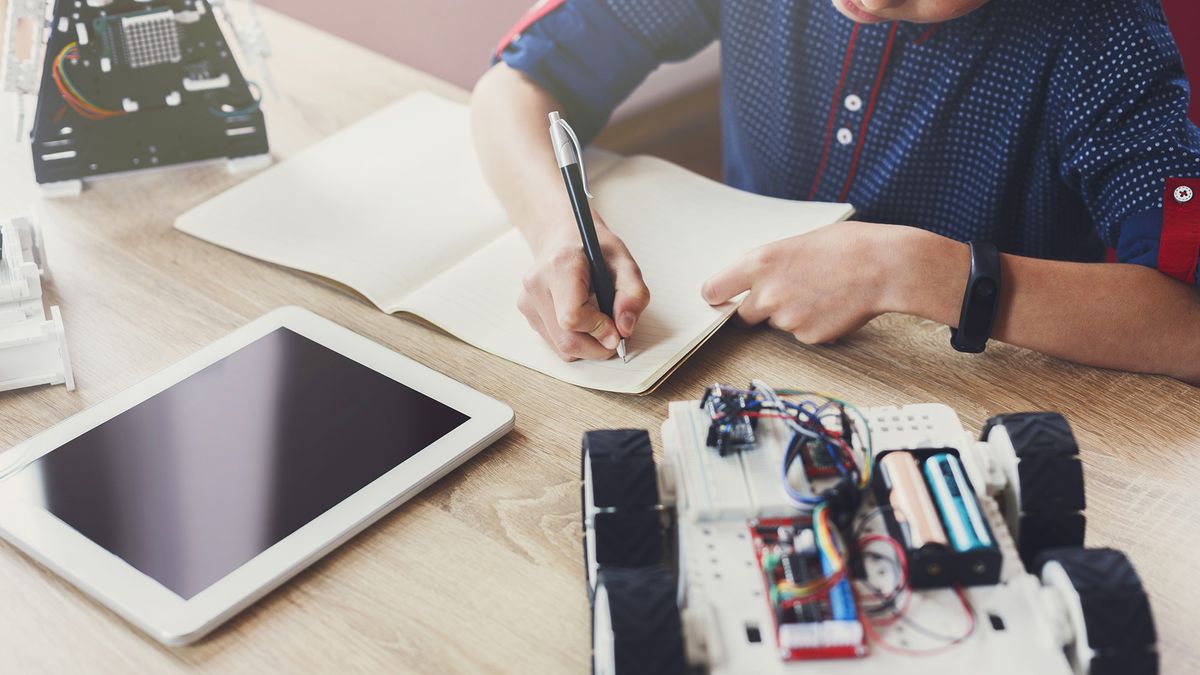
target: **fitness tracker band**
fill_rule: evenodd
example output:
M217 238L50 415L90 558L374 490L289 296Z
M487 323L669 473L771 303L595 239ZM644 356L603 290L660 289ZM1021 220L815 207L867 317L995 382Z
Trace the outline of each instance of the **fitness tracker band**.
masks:
M993 243L971 241L970 246L970 272L966 287L957 330L951 327L951 344L957 351L969 353L982 353L990 337L1000 301L1001 279L1000 253Z

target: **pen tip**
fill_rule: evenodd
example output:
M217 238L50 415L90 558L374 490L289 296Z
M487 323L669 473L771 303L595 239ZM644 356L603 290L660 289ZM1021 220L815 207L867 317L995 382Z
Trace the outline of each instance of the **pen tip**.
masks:
M626 344L625 339L622 338L619 342L617 348L617 355L621 358L623 363L628 363Z

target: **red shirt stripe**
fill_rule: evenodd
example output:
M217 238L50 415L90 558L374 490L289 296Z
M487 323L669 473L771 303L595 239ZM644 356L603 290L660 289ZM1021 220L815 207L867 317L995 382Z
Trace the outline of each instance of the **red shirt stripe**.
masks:
M808 196L808 200L814 200L819 188L830 150L834 124L841 101L841 95L849 69L860 24L855 23L849 39L838 83L834 91L831 111L827 122L825 146L818 166L818 170Z
M1200 254L1200 178L1168 178L1166 183L1163 205L1163 225L1159 247L1158 270L1189 284L1195 284L1198 258Z
M538 0L503 37L494 50L494 58L499 59L504 50L523 32L534 23L564 4L565 0Z
M854 180L861 153L867 133L869 123L874 111L878 95L887 67L899 25L899 22L893 22L873 87L867 109L862 121L857 144L851 162L849 173L838 201L845 202Z

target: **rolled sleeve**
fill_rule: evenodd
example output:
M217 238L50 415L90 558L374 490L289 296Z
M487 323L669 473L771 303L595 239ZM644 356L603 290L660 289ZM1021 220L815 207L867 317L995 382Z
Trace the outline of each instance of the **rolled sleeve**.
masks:
M1102 0L1088 6L1088 11L1118 13L1120 21L1088 21L1076 16L1062 28L1065 36L1061 66L1054 74L1053 90L1061 92L1055 123L1062 179L1081 197L1102 241L1116 249L1117 260L1160 268L1160 243L1164 219L1164 186L1171 177L1200 176L1200 132L1187 116L1189 92L1179 53L1158 3L1147 0ZM1102 32L1094 27L1121 25L1120 30Z
M687 58L716 37L715 9L696 0L567 0L521 30L498 52L498 58L524 74L547 91L562 105L565 114L583 141L588 143L607 122L614 109L662 62Z

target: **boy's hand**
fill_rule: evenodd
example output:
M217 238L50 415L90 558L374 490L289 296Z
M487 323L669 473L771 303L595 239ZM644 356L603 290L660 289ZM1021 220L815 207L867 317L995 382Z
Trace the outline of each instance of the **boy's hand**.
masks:
M543 240L531 243L534 253L534 264L524 277L518 307L533 329L566 361L581 359L606 359L612 356L621 337L629 337L633 332L638 319L648 304L651 296L639 269L623 242L610 231L599 216L595 216L596 229L602 252L613 278L616 292L613 307L616 323L601 312L591 298L589 267L577 229L573 226L556 228Z
M901 252L891 249L906 228L862 222L846 222L830 225L808 233L771 243L754 250L704 284L701 295L713 306L729 301L744 291L750 291L738 310L738 315L750 325L767 320L772 327L792 333L801 342L812 344L829 342L854 331L885 311L889 264Z

